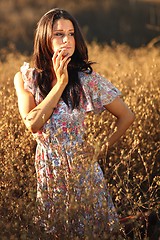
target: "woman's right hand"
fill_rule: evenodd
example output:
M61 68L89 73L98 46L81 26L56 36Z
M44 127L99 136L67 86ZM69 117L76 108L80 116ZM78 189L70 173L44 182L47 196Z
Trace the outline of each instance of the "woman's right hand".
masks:
M65 51L63 48L62 50L58 50L54 53L52 58L53 66L56 78L58 84L63 85L65 85L65 87L68 83L68 71L67 69L69 61L70 63L71 58L68 57L68 53L66 56Z
M65 88L68 83L68 74L67 67L70 60L67 55L63 57L64 53L64 51L58 52L60 51L54 53L54 55L52 59L53 63L53 65L56 77L56 83L55 85L43 100L37 105L36 105L34 96L33 96L31 92L30 92L24 88L24 83L21 72L19 72L15 75L14 79L14 83L17 94L19 111L24 122L26 126L31 132L35 133L39 131L43 126L45 122L49 119L61 96Z

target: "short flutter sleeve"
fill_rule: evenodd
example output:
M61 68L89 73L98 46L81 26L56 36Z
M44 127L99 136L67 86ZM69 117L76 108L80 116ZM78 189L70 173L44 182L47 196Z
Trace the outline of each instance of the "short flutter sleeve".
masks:
M86 108L87 111L98 110L99 108L99 110L104 108L104 106L112 102L116 97L121 95L121 92L109 81L106 78L95 72L90 73L92 74L82 73L80 75L82 85L85 95L87 101Z
M37 86L37 81L35 75L35 70L34 68L30 68L29 63L23 62L25 63L21 66L20 70L22 74L22 77L24 82L24 86L25 90L26 90L32 93L34 97L36 92Z

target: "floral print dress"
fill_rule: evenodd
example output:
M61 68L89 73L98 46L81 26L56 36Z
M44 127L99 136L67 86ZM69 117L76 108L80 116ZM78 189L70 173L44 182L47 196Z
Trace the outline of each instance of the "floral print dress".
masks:
M75 236L80 238L86 236L98 236L103 238L118 225L118 219L111 197L106 188L105 181L101 168L97 162L90 159L89 163L85 164L87 153L83 146L86 146L83 138L85 130L85 117L88 112L103 112L104 106L112 102L121 92L107 80L94 71L90 74L79 71L79 76L85 96L85 102L81 99L79 109L70 110L63 100L60 99L49 120L46 122L41 130L33 135L37 142L36 154L35 159L35 164L37 176L37 201L39 205L39 215L41 223L43 223L48 232L52 232L63 237L59 239L70 239ZM24 63L21 69L25 89L33 94L37 105L43 100L38 85L37 87L36 73L35 69L29 67L29 63Z

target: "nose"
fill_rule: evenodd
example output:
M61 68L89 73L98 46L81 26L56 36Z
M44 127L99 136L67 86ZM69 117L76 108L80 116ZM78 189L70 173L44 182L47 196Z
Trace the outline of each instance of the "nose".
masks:
M63 43L67 43L69 40L69 38L66 34L63 38Z

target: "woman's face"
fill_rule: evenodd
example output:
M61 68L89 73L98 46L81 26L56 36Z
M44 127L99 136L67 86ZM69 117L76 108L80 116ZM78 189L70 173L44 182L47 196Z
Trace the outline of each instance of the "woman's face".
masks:
M57 50L62 51L64 52L64 56L68 55L68 57L71 57L73 54L75 50L75 42L74 31L74 27L71 21L66 19L58 19L60 20L56 20L54 24L53 29L52 41L51 41L53 53L57 51Z

